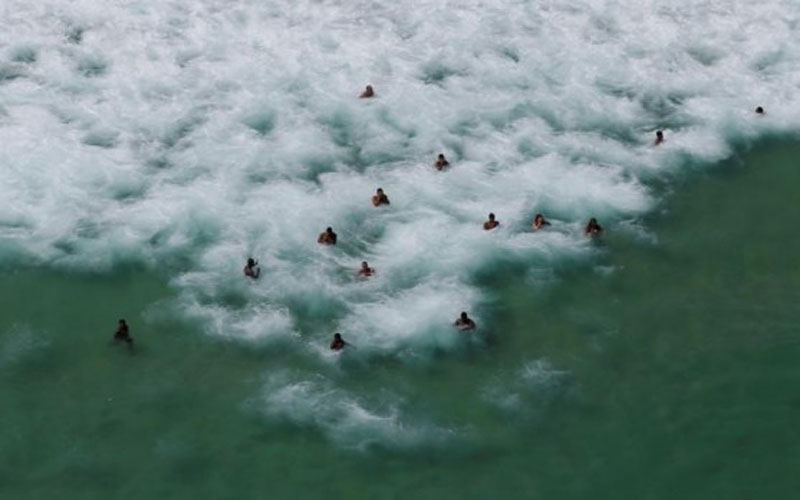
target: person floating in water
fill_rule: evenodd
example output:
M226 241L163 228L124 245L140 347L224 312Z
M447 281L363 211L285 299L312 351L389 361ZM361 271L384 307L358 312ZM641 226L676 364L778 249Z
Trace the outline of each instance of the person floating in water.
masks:
M318 240L318 244L331 245L336 245L337 241L337 234L333 231L331 227L327 227L325 231L319 235Z
M532 229L537 230L544 228L544 226L548 226L551 225L549 221L546 220L542 214L536 214L532 224Z
M657 146L663 143L665 139L664 140L664 136L663 131L659 130L656 133L656 138L654 142L654 146Z
M460 317L454 322L454 326L461 331L467 331L472 330L476 328L476 323L470 318L468 316L466 312L461 312Z
M362 98L371 98L375 96L375 94L372 86L367 84L365 90L361 93L359 97Z
M765 114L763 107L759 106L755 108L755 113L759 115L761 115Z
M585 235L595 237L593 236L597 236L602 235L603 229L597 222L596 218L591 218L588 223L585 229Z
M389 205L390 202L387 196L384 192L382 188L378 188L375 195L372 196L372 202L373 206L377 207L381 205Z
M491 230L499 226L500 224L495 218L495 214L493 213L489 213L488 218L488 220L483 224L483 228L486 230Z
M258 262L252 258L248 258L246 265L243 270L245 276L253 279L257 279L260 275L260 267L258 267Z
M449 165L449 163L445 157L441 152L438 156L436 161L434 165L437 170L441 171L446 169Z
M350 345L344 341L340 333L335 333L333 337L332 341L330 345L330 349L334 351L339 351L345 348L344 347Z
M374 276L375 272L374 268L369 267L368 262L364 260L361 264L361 268L358 272L358 276L362 276L367 277Z
M133 339L130 337L128 325L124 319L120 319L118 322L118 326L113 338L113 342L116 343L122 341L127 343L129 348L132 349L133 347Z

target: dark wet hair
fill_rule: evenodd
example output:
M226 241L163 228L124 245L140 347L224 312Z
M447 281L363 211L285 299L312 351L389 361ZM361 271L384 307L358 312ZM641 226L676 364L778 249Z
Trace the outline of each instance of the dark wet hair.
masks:
M537 220L541 218L542 219L544 219L544 216L540 213L538 214L536 214L534 219Z
M597 219L593 217L589 221L586 227L587 232L596 230L601 231L603 230L597 221Z
M119 318L118 323L126 323L125 319L120 319Z
M337 339L341 339L341 334L337 332L338 333L334 333L334 338Z
M489 219L491 220L495 218L495 214L493 213L489 213Z
M659 130L657 131L656 132L656 136L659 137L663 137L663 131Z
M255 262L253 258L248 258L247 261L247 265L251 267L255 265Z
M383 189L379 187L378 189L377 187L377 192L379 193L383 193Z
M439 158L443 159L444 158L444 154L443 153L439 153L438 155L438 159Z
M757 108L756 106L755 112L759 114L763 114L764 112L764 111L763 107L759 106Z
M327 227L326 229L326 233L327 232L329 233L333 231L332 228L333 227Z
M468 317L467 313L465 312L461 312L460 316L462 320L463 319L467 319Z
M362 267L363 267L367 266L368 268L368 262L366 261L362 261Z

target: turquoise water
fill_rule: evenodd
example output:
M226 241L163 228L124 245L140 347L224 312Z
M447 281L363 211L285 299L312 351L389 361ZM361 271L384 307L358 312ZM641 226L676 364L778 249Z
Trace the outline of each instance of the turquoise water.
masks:
M748 492L782 497L792 490L794 315L796 301L793 158L800 117L800 13L794 0L644 3L591 0L335 1L101 0L5 0L0 17L0 496L85 498L354 496L489 497L748 497ZM107 343L119 317L128 319L136 345L134 352ZM460 311L468 311L480 328L464 336L450 326ZM601 241L588 241L580 229L594 216L609 230ZM249 256L261 261L262 279L244 280L241 267ZM331 225L340 236L336 248L316 245L317 234ZM339 356L327 348L336 330L353 346ZM553 222L546 232L528 230L539 211ZM381 186L392 204L376 209L368 201ZM366 281L354 275L363 259L378 271ZM489 233L480 227L491 211L502 225ZM440 173L431 165L441 152L452 166ZM368 83L376 89L372 100L357 97ZM653 148L655 130L662 130L667 141Z
M615 226L597 245L595 259L558 265L546 278L520 273L518 265L500 265L474 279L490 296L481 316L486 324L477 339L459 338L459 348L434 353L432 359L403 361L393 357L359 357L356 349L321 367L292 346L245 344L200 333L198 324L170 320L176 293L154 275L132 269L119 275L65 274L44 269L5 270L0 281L0 429L0 491L4 498L287 498L301 496L392 498L411 495L422 498L753 498L790 498L798 488L800 375L797 369L800 273L795 263L800 247L793 206L800 174L795 167L796 143L765 145L682 182L672 181L661 205L637 227ZM117 316L126 315L137 343L134 352L108 344ZM288 397L277 378L299 374L307 383L296 400ZM369 406L375 414L359 420L337 402L343 399ZM290 415L270 412L269 398L279 394L287 401ZM403 409L403 418L391 419L393 408Z

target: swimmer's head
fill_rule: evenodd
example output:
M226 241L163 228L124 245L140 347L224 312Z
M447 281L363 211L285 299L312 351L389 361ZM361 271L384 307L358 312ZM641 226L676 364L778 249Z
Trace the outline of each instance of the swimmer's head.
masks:
M125 325L126 323L125 319L119 319L118 322L121 325Z
M535 219L533 219L537 222L545 220L542 214L536 214Z
M493 213L489 213L488 217L490 221L494 221L495 219L495 214Z
M663 132L661 130L657 130L659 131L656 131L656 138L659 140L663 140Z
M755 108L755 112L758 114L764 114L764 110L763 107L759 106Z
M326 229L326 233L331 233L333 232L332 227L327 227Z
M468 316L466 312L461 312L460 317L463 320L467 320L468 318Z
M377 190L377 194L379 194L379 195L384 193L384 192L382 188L378 188Z
M441 160L445 160L445 158L444 154L440 153L439 155L438 153L438 159Z
M255 264L255 262L253 258L248 258L247 261L247 266L249 267L253 267Z
M341 334L339 333L334 333L334 339L337 340L341 340Z
M362 269L367 270L369 268L368 263L367 261L362 261L361 265Z

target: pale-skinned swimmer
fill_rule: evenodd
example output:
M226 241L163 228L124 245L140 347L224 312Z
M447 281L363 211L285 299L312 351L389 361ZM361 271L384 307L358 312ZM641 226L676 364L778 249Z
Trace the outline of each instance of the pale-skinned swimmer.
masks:
M381 205L391 205L387 195L384 192L382 188L378 188L375 195L372 196L372 202L373 206L377 207Z
M591 218L587 224L584 232L586 236L591 236L593 237L601 235L603 231L603 229L599 224L595 218Z
M337 245L337 236L331 227L327 227L325 231L319 235L317 242L320 244L329 245Z
M488 219L483 225L484 230L491 230L499 226L501 224L495 218L495 214L493 213L489 213L488 218Z
M755 108L755 113L759 115L764 115L765 113L763 107L759 106Z
M128 325L124 319L120 319L118 322L118 326L114 334L113 341L115 344L121 341L127 343L129 348L132 349L133 347L133 339L130 337Z
M665 139L664 140L664 136L663 131L659 130L656 133L656 137L654 141L654 146L657 146L663 143Z
M476 323L470 318L468 316L466 312L461 312L460 317L454 322L454 326L461 331L467 331L472 330L476 328Z
M340 351L350 344L344 341L340 333L335 333L331 342L330 347L331 351Z
M536 215L532 223L532 229L537 230L543 229L546 225L547 226L551 225L549 221L546 220L542 214L536 214Z
M369 266L368 262L364 260L361 264L361 268L359 270L357 274L359 276L369 277L374 275L375 274L375 270Z
M444 154L440 153L438 156L436 161L434 165L437 170L441 171L445 169L449 166L449 161L445 158Z
M245 266L243 272L245 276L253 279L257 279L260 275L260 267L258 267L258 262L252 258L248 258Z
M371 98L375 96L375 93L372 86L370 85L366 85L366 87L364 91L358 96L361 98Z

